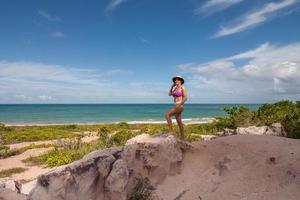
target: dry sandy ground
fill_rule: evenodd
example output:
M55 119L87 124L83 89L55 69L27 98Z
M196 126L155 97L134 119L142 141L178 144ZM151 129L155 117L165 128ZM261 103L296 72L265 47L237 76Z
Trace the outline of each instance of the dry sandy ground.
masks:
M27 170L22 173L12 175L13 180L30 180L47 171L49 171L49 168L45 168L38 166L29 166L22 162L22 160L27 158L31 156L36 156L44 153L50 150L51 148L52 147L48 148L44 148L32 149L28 150L21 154L3 159L0 159L0 170L3 170L18 167L27 168Z
M223 137L209 141L202 141L192 144L195 148L192 152L185 154L181 174L167 177L163 182L158 185L156 192L163 200L219 200L223 199L236 200L299 200L300 194L300 140L271 136L240 135Z

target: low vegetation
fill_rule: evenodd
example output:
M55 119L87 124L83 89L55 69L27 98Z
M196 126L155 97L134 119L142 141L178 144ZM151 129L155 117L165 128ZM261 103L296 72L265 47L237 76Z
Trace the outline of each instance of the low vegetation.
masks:
M0 127L0 134L2 141L3 139L4 144L19 143L19 142L32 141L47 140L65 138L75 137L77 135L73 134L74 130L73 129L68 127L68 126L63 125L61 126L18 126Z
M87 143L83 143L80 138L74 138L67 141L61 141L54 145L54 149L44 154L38 156L32 157L26 158L28 159L22 160L26 163L32 164L35 165L40 165L44 164L50 167L58 166L67 164L79 159L80 159L85 155L95 150L104 148L105 144L102 140L98 140L93 142Z
M26 168L16 167L18 168L12 168L4 170L1 170L0 173L0 178L8 177L14 174L21 173L27 170Z

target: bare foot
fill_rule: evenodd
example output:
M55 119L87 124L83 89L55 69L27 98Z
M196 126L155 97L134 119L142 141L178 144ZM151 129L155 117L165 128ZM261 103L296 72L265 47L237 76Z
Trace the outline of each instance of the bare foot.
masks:
M172 139L170 138L175 138L175 133L173 132L169 132L167 138Z
M170 131L166 134L170 135L174 135L176 134L172 131Z

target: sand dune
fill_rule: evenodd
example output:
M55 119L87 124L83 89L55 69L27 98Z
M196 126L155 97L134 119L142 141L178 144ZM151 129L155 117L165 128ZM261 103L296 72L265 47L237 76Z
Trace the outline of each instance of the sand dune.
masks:
M221 137L215 140L203 142L197 142L193 144L194 149L190 152L186 153L183 160L183 166L182 171L179 175L173 176L168 176L162 183L157 186L156 192L158 196L165 200L181 199L192 200L196 199L211 200L226 199L235 200L247 199L256 200L284 200L297 200L300 196L300 140L271 136L240 135L235 136Z

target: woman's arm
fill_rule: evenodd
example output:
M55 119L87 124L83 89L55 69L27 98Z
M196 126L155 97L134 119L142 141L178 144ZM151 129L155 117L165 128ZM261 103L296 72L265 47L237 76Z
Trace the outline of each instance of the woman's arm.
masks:
M188 97L186 90L183 85L182 87L183 97L181 105L182 103L182 105L187 101Z
M172 90L175 85L176 84L173 84L170 89L169 92L169 96L173 95L172 94Z

